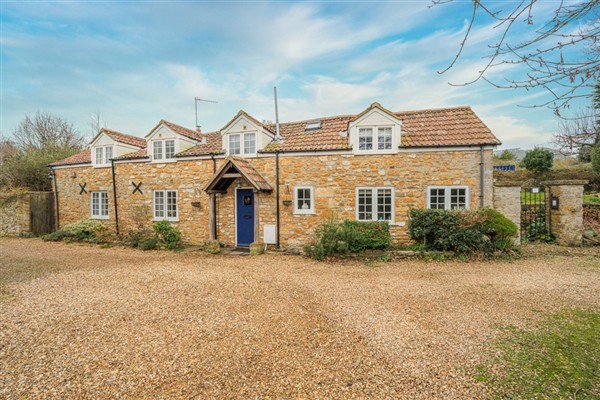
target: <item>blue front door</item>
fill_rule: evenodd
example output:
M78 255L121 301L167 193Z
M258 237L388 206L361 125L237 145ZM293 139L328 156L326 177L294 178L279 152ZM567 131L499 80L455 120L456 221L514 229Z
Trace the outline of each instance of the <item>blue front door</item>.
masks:
M239 246L249 246L254 240L254 194L252 189L238 189L237 192L236 208L237 244Z

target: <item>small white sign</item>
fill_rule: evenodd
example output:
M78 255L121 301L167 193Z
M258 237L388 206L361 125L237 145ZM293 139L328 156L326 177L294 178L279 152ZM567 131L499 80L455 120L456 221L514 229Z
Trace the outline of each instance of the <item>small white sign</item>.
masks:
M540 189L541 188L536 187L532 187L534 188L531 188L531 192L534 193L539 193Z

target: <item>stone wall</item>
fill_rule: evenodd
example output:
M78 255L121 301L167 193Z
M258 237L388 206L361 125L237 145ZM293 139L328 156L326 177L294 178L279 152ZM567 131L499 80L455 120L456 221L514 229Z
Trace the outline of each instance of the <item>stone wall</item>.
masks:
M427 186L444 185L460 185L469 187L469 204L472 209L480 206L480 154L478 148L472 150L407 152L394 155L308 155L280 155L280 232L281 244L304 243L310 238L315 228L325 219L333 215L342 218L355 219L356 186L389 186L395 189L395 220L390 232L396 242L408 242L407 219L409 208L426 208ZM213 160L179 160L173 163L123 162L115 164L119 225L122 234L143 225L150 226L152 222L152 190L174 189L178 191L179 221L174 223L180 228L184 241L188 243L202 243L208 239L208 196L203 189L213 174L225 161L221 157L213 166ZM109 194L109 224L114 224L114 209L111 168L94 168L88 167L56 169L58 189L61 225L90 217L90 190L106 190ZM229 244L235 244L235 189L238 184L235 180L226 194L217 194L217 234L220 241ZM313 186L315 196L315 214L297 215L293 213L293 205L284 205L284 201L293 200L294 186ZM260 239L266 224L276 225L276 196L274 191L259 193ZM258 172L275 188L275 155L264 155L260 157L247 159ZM485 162L485 206L492 206L492 151L484 152ZM142 194L133 192L133 184L141 183ZM87 194L80 194L79 183L86 183ZM249 187L248 183L241 180L239 186Z
M30 232L30 201L29 193L25 192L20 192L16 193L4 193L0 195L0 236L19 236L28 235Z
M517 183L512 183L500 184L498 183L494 185L493 208L500 212L517 225L518 231L518 237L516 242L520 242L521 211L521 185Z
M559 203L558 209L551 209L551 230L558 244L569 246L578 246L582 244L583 222L583 190L588 181L576 180L563 181L558 181L544 182L550 189L551 196L558 198Z

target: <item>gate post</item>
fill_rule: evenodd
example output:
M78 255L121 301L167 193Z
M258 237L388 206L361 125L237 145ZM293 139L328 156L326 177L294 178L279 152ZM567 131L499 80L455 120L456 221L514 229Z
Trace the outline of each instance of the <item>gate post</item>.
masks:
M572 246L578 246L582 244L583 222L583 186L589 182L586 180L556 180L543 182L543 184L549 187L551 195L558 199L558 208L550 209L550 214L552 233L556 238L556 242L561 245ZM547 203L550 208L550 202Z
M511 182L494 182L493 195L493 208L495 209L504 215L510 220L515 223L518 229L518 236L514 243L520 244L521 210L521 183Z

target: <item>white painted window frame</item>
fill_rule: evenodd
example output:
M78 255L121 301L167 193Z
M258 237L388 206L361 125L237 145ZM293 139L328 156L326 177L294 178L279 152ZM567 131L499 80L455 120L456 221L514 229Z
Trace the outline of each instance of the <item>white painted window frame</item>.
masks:
M111 158L115 158L115 150L114 145L105 145L103 146L94 146L94 167L106 167L111 165L110 161L106 156L106 149L111 148L112 152L112 154ZM102 160L101 164L98 162L98 153L100 153Z
M257 133L255 132L248 132L243 134L243 144L242 142L242 138L240 142L241 148L241 153L245 156L251 156L256 155L257 147ZM252 152L246 152L246 137L251 135L255 136L254 137L254 151Z
M395 225L395 191L394 187L388 186L363 186L355 188L355 219L358 221L362 221L366 222L371 221L387 221L391 225ZM383 189L387 189L391 190L391 220L381 220L377 219L378 198L377 194L378 190L382 190ZM359 190L371 190L373 211L372 212L372 219L367 220L359 219Z
M178 191L174 189L166 189L162 190L152 190L152 209L153 221L171 221L175 222L179 221ZM168 192L174 192L175 194L176 217L168 217ZM162 207L163 216L157 216L156 209L156 193L160 193L158 192L163 193L163 197L164 201Z
M109 212L108 195L108 191L90 191L90 219L94 219L107 220L109 219ZM97 214L94 213L94 197L98 195L98 209L99 213ZM102 204L103 196L106 202L106 215L102 214L103 209Z
M243 148L242 139L243 141L243 135L240 133L231 133L233 134L228 134L228 148L227 150L229 155L238 156L242 154ZM237 153L233 153L232 150L232 140L230 140L234 137L238 137L238 144L239 152Z
M294 189L294 209L292 213L300 215L314 214L316 213L315 209L315 205L314 186L295 186ZM310 196L310 205L311 205L309 209L298 209L298 190L309 190Z
M457 185L441 186L437 186L427 186L427 208L430 209L431 207L431 189L444 189L445 191L444 195L445 197L444 210L451 210L451 189L465 189L465 209L470 209L470 193L469 186L463 185Z
M174 157L177 152L177 139L157 139L152 141L152 162L157 162L161 163L172 162L176 161L175 157ZM167 150L166 141L173 141L173 157L167 157L166 148ZM156 153L155 148L160 148L160 158L156 157Z
M360 125L356 126L357 142L357 154L386 154L395 153L397 149L394 149L394 133L395 129L393 124L388 124L384 125ZM391 149L378 149L380 132L378 131L384 128L389 128L391 131ZM365 150L360 148L360 133L361 129L370 129L371 131L372 149Z

